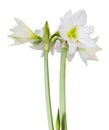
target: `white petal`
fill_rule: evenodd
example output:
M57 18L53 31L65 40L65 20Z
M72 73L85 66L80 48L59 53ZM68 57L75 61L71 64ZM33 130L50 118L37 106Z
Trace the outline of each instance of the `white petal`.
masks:
M95 47L96 46L95 42L96 43L94 39L90 38L89 34L93 32L94 31L94 27L93 26L87 27L82 26L84 27L80 26L82 27L80 27L79 25L78 30L78 41L80 41L82 49L83 48L86 47L84 48Z
M81 34L89 34L93 33L94 29L94 27L92 26L78 26L78 35Z
M13 32L13 34L9 36L15 40L15 43L24 43L30 41L31 41L36 38L35 32L34 34L25 24L23 24L25 23L20 20L16 18L15 19L18 25L11 29L9 30Z
M84 63L87 65L87 61L88 57L83 51L79 50L79 54Z
M69 10L64 16L61 20L61 21L60 25L58 29L62 38L65 40L67 40L68 39L67 34L68 32L74 25L72 17L71 10Z
M96 55L96 52L102 49L97 46L96 46L92 48L79 48L79 51L78 49L80 56L85 63L86 64L87 64L87 60L96 60L97 62L98 59Z
M85 35L81 35L81 37L79 37L80 45L82 48L86 48L95 47L96 46L96 42L91 38L89 37L91 36Z
M55 48L57 52L61 52L61 48L62 48L61 44L59 40L57 40L55 44L56 44L56 47Z
M94 41L97 42L99 38L100 37L97 37L93 38Z
M65 26L67 25L60 25L58 29L58 31L59 31L62 38L67 41L68 37L67 34L69 29L70 28Z
M41 56L42 57L44 57L44 51L42 51Z
M26 42L27 42L27 40L22 38L20 38L20 39L13 34L8 36L14 40L14 43L11 45L17 45L22 44Z
M53 55L55 51L55 43L52 43L52 45L50 47L51 54Z
M75 54L75 53L71 55L67 53L67 58L69 62L72 60Z
M88 48L89 50L90 51L94 53L99 51L102 50L99 46L96 45L94 48Z
M72 13L70 9L64 16L65 17L61 18L61 24L64 25L62 24L67 25L69 24L67 23L72 23L73 22L72 19Z
M64 21L66 19L72 18L72 14L71 10L70 10L66 12L63 18L61 18L61 21Z
M75 24L76 25L80 25L81 26L86 24L87 20L86 12L83 10L81 10L79 11L73 15L73 20Z
M33 49L39 50L43 50L44 48L44 44L42 43L37 44L32 46L29 46Z
M25 37L30 36L33 34L34 34L25 24L24 22L19 19L15 18L15 19L18 24L15 28L14 28L10 30L14 32L20 36ZM24 36L22 36L22 35L23 35Z
M37 29L35 31L36 34L42 37L43 35L43 27L41 30Z
M68 43L68 47L69 45L68 50L68 54L72 55L76 52L77 48L77 45L74 43Z

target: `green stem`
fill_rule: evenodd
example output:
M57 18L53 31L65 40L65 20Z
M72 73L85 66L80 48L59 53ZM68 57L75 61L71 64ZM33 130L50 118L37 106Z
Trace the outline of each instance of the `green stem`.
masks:
M44 70L45 84L45 91L46 105L47 112L48 122L49 130L54 130L53 122L52 113L51 105L50 92L49 80L49 76L48 63L48 50L45 50L44 53Z
M60 71L60 93L59 91L60 95L60 110L59 108L60 114L60 118L61 130L67 130L67 126L66 115L66 97L65 93L66 95L65 90L65 76L66 64L66 60L67 48L62 48L61 52L61 56Z

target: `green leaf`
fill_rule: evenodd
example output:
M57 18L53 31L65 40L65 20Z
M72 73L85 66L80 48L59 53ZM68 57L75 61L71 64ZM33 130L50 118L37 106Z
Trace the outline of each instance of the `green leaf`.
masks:
M56 121L56 130L60 130L60 120L59 109L58 109Z
M59 112L59 108L58 110L56 120L56 130L60 130L60 119Z
M66 113L64 113L62 119L62 130L66 130L67 126L66 125Z

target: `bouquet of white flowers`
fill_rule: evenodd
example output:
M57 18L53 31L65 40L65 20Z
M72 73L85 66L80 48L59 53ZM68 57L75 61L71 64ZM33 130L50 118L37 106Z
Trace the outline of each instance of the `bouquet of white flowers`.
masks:
M50 94L49 75L48 57L48 53L51 51L52 54L54 54L54 51L56 48L57 52L61 52L60 69L60 75L59 98L59 107L56 120L56 130L67 130L66 108L65 83L66 62L66 58L70 61L72 60L76 52L79 52L79 54L81 58L87 66L87 60L98 60L96 55L95 53L100 50L102 50L96 44L98 37L94 38L91 38L90 35L94 31L94 27L92 26L86 26L87 19L86 14L87 13L83 10L78 11L78 12L73 15L72 14L70 9L64 16L61 20L60 24L57 30L54 34L50 34L50 31L49 26L47 21L41 30L36 29L35 33L30 29L20 20L16 18L15 19L18 25L11 29L13 33L10 37L15 40L15 44L13 45L29 42L32 44L31 48L39 50L43 50L41 56L44 57L44 67L45 87L45 91L46 103L48 122L49 130L54 130L51 102Z

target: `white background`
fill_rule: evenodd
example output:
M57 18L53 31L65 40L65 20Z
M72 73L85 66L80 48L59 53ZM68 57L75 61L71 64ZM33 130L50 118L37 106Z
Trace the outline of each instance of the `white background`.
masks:
M15 46L10 46L14 41L7 37L7 36L12 33L8 30L16 25L14 18L15 17L22 19L33 31L37 28L41 28L47 19L48 20L52 33L56 30L59 24L60 19L70 8L73 13L81 9L85 9L87 13L88 25L95 25L95 31L92 37L99 36L98 44L103 50L97 53L99 60L98 62L92 61L88 61L88 68L85 65L77 54L70 64L67 61L66 80L67 104L67 110L68 130L109 130L109 7L108 0L54 0L56 1L48 0L1 0L0 3L0 130L48 130L45 102L44 89L43 64L43 58L39 58L41 53L42 52L33 50L29 48L30 44L28 43L23 45ZM59 70L60 58L60 54L55 53L54 56L49 55L50 73L50 78L53 112L54 122L55 120L56 114L58 107Z

